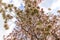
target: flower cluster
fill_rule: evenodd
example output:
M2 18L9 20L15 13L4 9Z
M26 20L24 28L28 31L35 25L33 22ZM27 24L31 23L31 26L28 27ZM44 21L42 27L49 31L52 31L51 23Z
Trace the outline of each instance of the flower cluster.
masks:
M10 13L12 11L12 7L13 7L16 14L16 17L15 18L17 19L16 24L16 26L19 26L13 29L15 30L11 31L13 32L11 33L6 37L4 37L4 40L60 40L60 35L59 37L60 33L60 30L59 32L60 28L60 23L59 25L60 19L59 20L60 17L55 15L49 16L45 14L44 13L44 9L39 7L38 5L38 1L36 0L31 1L33 0L24 0L25 2L25 10L21 11L23 10L17 9L19 8L12 6L14 5L8 4L8 6L5 6L5 9L8 9L9 7ZM13 18L9 15L6 15L11 18L9 19ZM47 10L52 10L50 8ZM4 3L4 5L5 5L5 4ZM4 15L5 15L5 14L4 13ZM6 25L5 24L5 26L6 26Z

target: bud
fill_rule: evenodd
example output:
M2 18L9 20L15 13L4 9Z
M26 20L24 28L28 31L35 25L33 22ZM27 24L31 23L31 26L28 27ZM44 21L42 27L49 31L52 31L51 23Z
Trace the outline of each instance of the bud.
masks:
M7 18L10 19L14 18L10 15L8 14L7 14Z
M51 10L51 8L48 8L48 10Z
M56 11L59 13L60 13L60 10Z
M43 8L41 9L41 13L44 13Z
M7 31L9 28L7 23L5 23L4 26L4 27Z

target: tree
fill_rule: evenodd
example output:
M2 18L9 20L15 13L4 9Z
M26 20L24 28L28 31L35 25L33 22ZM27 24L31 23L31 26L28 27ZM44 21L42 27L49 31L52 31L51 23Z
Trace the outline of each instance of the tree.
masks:
M57 24L57 16L53 15L52 20L49 19L51 17L44 14L44 11L42 7L40 11L40 7L38 6L38 3L39 1L35 0L32 1L32 0L24 0L25 3L25 9L24 10L21 10L14 6L13 6L13 4L8 4L7 6L6 3L0 3L1 4L5 7L5 10L2 9L0 9L0 11L3 14L3 18L4 18L6 24L7 23L7 20L14 18L11 15L8 14L8 15L5 14L5 10L9 9L10 12L13 11L12 8L13 8L15 13L17 14L14 17L18 20L16 21L16 26L18 26L18 27L16 27L17 29L14 28L14 30L12 31L12 33L10 33L6 38L4 38L4 40L49 40L47 38L49 35L52 36L52 38L54 40L60 39L60 38L58 38L58 36L57 37L56 30L58 30L58 26L57 29L56 28L57 25L56 25ZM5 25L5 29L8 29L7 25ZM41 0L40 0L41 1ZM50 9L49 9L50 10ZM2 11L1 10L2 10ZM58 19L59 20L59 19ZM7 27L7 28L6 28ZM18 30L17 30L18 29Z

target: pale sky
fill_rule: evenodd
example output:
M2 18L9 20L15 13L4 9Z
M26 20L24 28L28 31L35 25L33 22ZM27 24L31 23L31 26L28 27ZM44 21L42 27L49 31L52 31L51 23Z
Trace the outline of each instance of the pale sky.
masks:
M57 15L57 10L59 10L60 9L60 5L58 4L60 4L60 0L44 0L44 2L43 2L38 6L45 8L43 9L47 12L49 11L46 9L51 8L52 10L51 11L52 13Z
M47 12L49 11L46 9L51 8L53 10L51 12L55 14L58 14L56 12L59 8L60 10L60 6L59 3L60 5L60 0L44 0L44 2L43 2L38 6L45 8L43 9ZM14 26L15 26L11 20L9 23L11 25L9 30L5 30L3 27L3 23L4 25L2 15L0 13L0 40L3 40L3 38L2 38L4 34L7 35L13 30ZM23 2L22 0L3 0L3 2L10 4L8 3L12 4L10 3L14 4L14 5L22 10L24 7L22 6L24 5ZM13 1L13 2L12 3L12 1ZM14 18L14 20L15 20L15 19ZM13 25L13 28L12 27ZM23 5L22 5L22 4L23 4Z

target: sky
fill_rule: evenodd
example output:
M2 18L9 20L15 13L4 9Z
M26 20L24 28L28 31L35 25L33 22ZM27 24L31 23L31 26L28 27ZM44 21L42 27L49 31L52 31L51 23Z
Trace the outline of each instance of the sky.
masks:
M40 7L41 6L48 8L52 6L51 5L55 2L57 1L55 0L45 0L41 3Z
M60 10L60 6L59 3L60 5L60 0L44 0L43 2L38 5L41 7L43 7L46 12L50 12L46 9L51 8L52 9L51 12L53 14L58 15L57 12L57 10Z
M57 15L57 12L56 12L59 8L60 10L60 6L59 3L60 5L60 0L44 0L43 2L38 5L42 8L44 8L44 11L48 12L48 10L46 9L51 8L52 9L51 12ZM3 38L3 35L7 35L11 32L12 32L13 29L15 25L13 22L15 21L12 21L16 19L13 18L13 20L7 23L11 24L10 25L10 29L9 30L5 30L3 27L4 21L1 14L0 15L0 40L3 40L2 36ZM8 4L15 4L13 5L21 9L22 11L24 8L24 4L22 0L4 0L2 1Z

